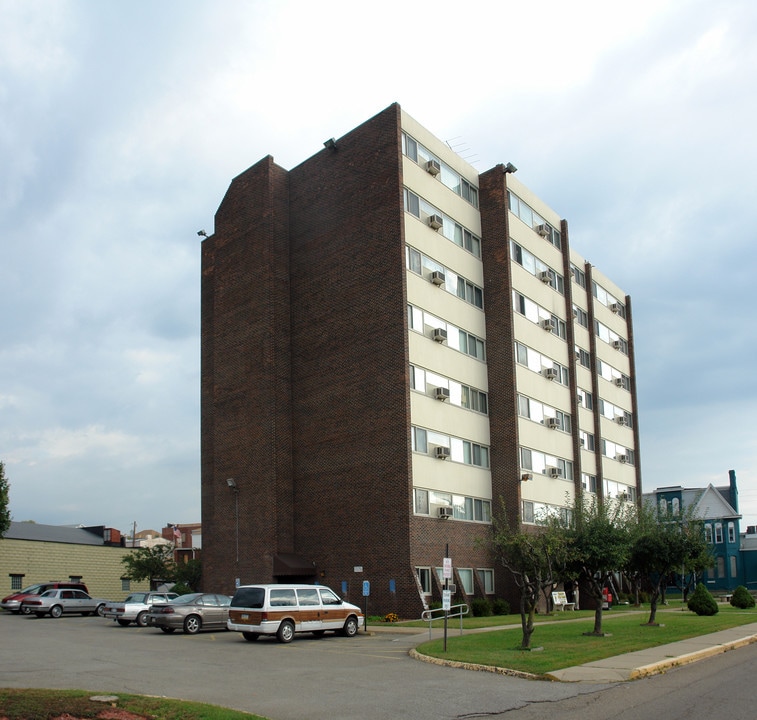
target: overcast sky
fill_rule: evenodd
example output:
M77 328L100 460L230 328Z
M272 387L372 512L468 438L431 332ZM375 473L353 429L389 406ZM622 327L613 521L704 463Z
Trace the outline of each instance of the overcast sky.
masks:
M644 486L727 484L729 468L737 471L744 524L757 524L757 334L754 307L757 212L757 4L752 0L641 0L624 4L597 0L497 0L475 3L385 0L381 3L199 0L97 2L93 0L0 0L0 216L3 221L0 262L0 460L6 464L13 519L53 524L105 525L129 531L200 520L199 411L200 228L213 232L213 216L232 178L269 153L288 170L394 101L483 172L499 162L514 162L520 179L569 222L572 247L631 295L634 314Z

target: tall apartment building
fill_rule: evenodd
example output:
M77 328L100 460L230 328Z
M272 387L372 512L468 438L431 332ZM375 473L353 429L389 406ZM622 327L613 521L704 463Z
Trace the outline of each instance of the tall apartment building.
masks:
M518 181L511 166L498 165L481 174L394 104L287 172L267 156L233 180L215 216L215 233L202 243L202 506L204 583L226 593L239 583L300 579L327 584L361 605L364 581L370 581L370 611L417 615L430 597L439 598L439 577L447 549L454 568L453 582L468 596L512 597L511 581L486 548L493 516L506 511L510 521L535 524L544 511L561 512L578 490L635 501L641 488L630 298L570 248L567 222Z

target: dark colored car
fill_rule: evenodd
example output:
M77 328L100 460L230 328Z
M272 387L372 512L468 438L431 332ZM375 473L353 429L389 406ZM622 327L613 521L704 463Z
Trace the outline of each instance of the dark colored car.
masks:
M178 629L182 629L184 633L194 634L202 630L221 629L226 630L231 598L225 595L206 593L192 593L180 596L166 603L154 604L147 617L147 625L154 627L159 627L164 633L172 633Z
M74 589L89 592L87 587L84 583L49 581L32 585L25 588L4 598L0 602L0 608L7 610L16 614L29 614L30 609L22 606L23 601L28 597L40 595L48 590L55 589Z

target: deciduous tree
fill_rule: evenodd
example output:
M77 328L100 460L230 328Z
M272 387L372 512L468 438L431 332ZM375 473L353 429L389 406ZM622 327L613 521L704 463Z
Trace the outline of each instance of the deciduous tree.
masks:
M139 548L124 557L121 562L126 566L126 577L135 581L149 580L152 589L156 581L173 581L176 577L176 566L173 559L173 545L159 544L154 546Z
M4 464L0 461L0 538L3 537L10 527L11 519L9 504L9 484L5 476Z

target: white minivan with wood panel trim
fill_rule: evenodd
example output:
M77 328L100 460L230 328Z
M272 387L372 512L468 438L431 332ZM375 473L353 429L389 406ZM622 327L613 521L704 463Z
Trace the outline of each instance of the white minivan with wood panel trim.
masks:
M228 629L242 633L247 641L256 641L260 635L275 635L278 641L284 643L292 642L295 633L310 632L319 637L327 631L338 632L348 637L354 637L364 622L364 616L359 607L343 601L335 592L325 586L298 584L294 585L278 584L240 586L233 597L229 611Z

